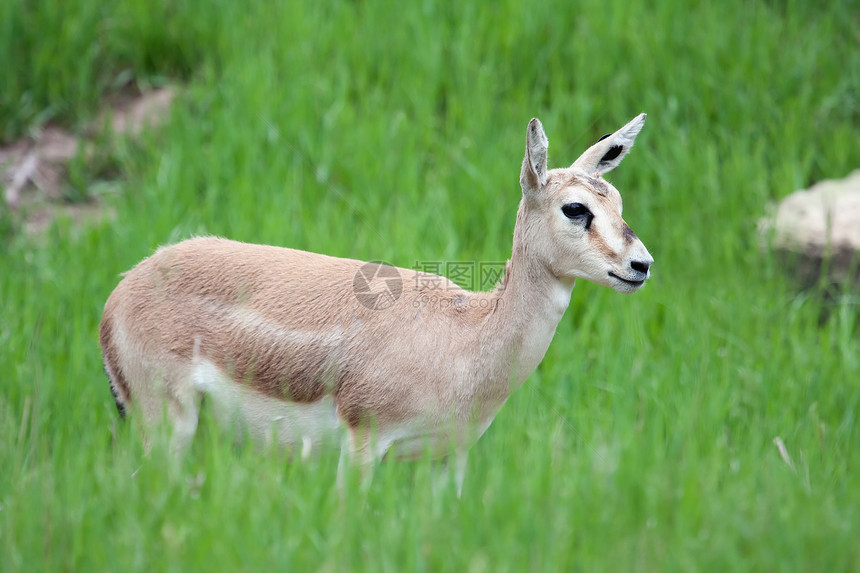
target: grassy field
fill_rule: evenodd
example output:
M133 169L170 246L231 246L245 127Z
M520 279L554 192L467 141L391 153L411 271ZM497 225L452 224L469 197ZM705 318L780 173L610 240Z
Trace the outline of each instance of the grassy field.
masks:
M48 120L79 127L96 113L99 101L130 81L142 86L173 82L185 86L163 128L109 147L121 180L101 200L116 210L114 219L91 227L60 219L43 237L28 237L7 220L0 242L0 571L366 570L371 571L856 571L860 564L860 323L856 298L831 299L798 290L791 273L760 248L754 229L769 202L825 177L841 177L860 166L860 8L856 2L654 2L649 5L617 1L500 2L490 7L466 2L204 2L11 0L0 6L0 135L11 139ZM653 279L639 294L626 296L580 281L544 363L508 403L471 454L462 500L451 490L433 495L431 462L380 465L366 494L353 482L344 500L334 487L337 453L303 465L289 464L278 454L231 446L206 417L188 460L172 465L160 444L145 458L135 426L118 420L102 369L96 330L105 300L123 273L162 244L205 233L411 267L418 261L501 261L509 257L526 125L533 115L542 118L550 141L550 167L568 165L591 143L643 110L650 116L634 151L610 177L625 197L625 218L654 255ZM782 458L774 439L779 437L792 464Z

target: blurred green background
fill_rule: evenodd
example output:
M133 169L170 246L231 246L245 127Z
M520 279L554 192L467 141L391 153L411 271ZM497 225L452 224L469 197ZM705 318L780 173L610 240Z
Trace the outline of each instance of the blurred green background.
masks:
M348 1L314 2L7 0L0 7L0 136L8 143L53 124L87 135L95 151L76 154L61 195L67 203L95 205L107 214L94 224L59 215L43 233L27 233L22 213L0 213L0 568L4 571L261 570L480 571L852 571L860 567L860 427L860 333L856 297L824 297L817 289L801 291L787 268L760 246L755 227L770 202L821 179L843 176L860 166L860 12L857 2L508 1L493 3ZM631 154L609 178L625 197L625 218L655 256L652 281L629 298L580 280L543 365L511 399L471 454L462 500L452 490L433 495L431 462L381 464L366 494L354 482L342 500L334 485L337 452L308 464L289 464L278 454L231 446L205 418L189 459L172 465L162 446L145 458L135 426L118 420L101 365L96 329L104 302L123 272L164 244L202 233L412 267L416 261L500 261L508 257L519 194L518 178L528 118L541 117L550 140L550 167L569 165L589 144L644 110L650 117ZM104 102L125 92L174 85L179 92L163 124L134 138L87 131Z

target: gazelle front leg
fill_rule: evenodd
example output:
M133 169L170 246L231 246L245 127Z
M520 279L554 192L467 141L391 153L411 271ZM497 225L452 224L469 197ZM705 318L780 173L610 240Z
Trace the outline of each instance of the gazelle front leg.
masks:
M458 499L461 498L468 456L468 450L458 448L446 458L436 464L435 473L432 484L434 494L438 496L447 488L453 478L454 484L456 488Z
M345 487L347 466L351 464L358 465L361 476L361 490L367 492L372 482L373 472L375 463L382 459L390 446L390 442L384 443L377 439L369 429L355 428L350 428L345 435L342 442L337 472L336 483L339 491L343 492Z
M462 495L462 491L465 478L466 467L468 459L468 450L464 449L459 449L453 454L452 465L452 470L456 487L458 500Z

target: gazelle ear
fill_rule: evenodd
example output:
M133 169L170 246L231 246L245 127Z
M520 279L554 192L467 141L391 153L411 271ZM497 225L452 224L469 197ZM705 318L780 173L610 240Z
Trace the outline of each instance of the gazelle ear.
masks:
M590 174L597 172L602 175L615 168L632 148L635 138L644 125L646 114L642 113L614 133L603 137L583 153L571 166Z
M530 192L537 191L547 183L547 157L548 141L541 123L536 117L529 121L527 132L527 139L525 156L522 165L520 180L523 194Z

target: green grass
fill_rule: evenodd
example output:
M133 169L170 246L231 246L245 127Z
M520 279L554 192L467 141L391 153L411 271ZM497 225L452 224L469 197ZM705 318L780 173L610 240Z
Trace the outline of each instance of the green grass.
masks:
M211 3L196 0L173 3L143 1L97 2L90 0L53 0L34 2L23 0L5 0L0 8L0 56L5 68L0 77L0 136L8 139L19 135L29 127L53 120L76 124L91 118L103 96L112 94L131 83L147 86L162 84L167 76L188 77L201 62L205 53L218 47L213 42L225 22L220 19L221 11L211 8Z
M0 254L0 571L198 570L541 571L851 571L860 566L860 329L857 306L797 291L789 272L760 250L754 228L767 203L822 178L843 176L860 165L860 10L854 2L689 3L666 0L646 6L628 2L469 3L299 2L272 5L190 2L170 9L150 0L113 3L7 1L0 10L0 134L11 137L48 118L75 126L92 116L100 98L123 82L183 81L187 86L163 128L117 153L122 192L108 198L118 215L95 228L60 220L43 239L5 236ZM540 116L550 139L550 166L567 165L598 137L642 111L650 116L633 152L610 178L625 197L625 217L656 259L651 283L629 298L580 281L545 360L472 450L462 500L451 491L432 495L430 462L380 465L366 495L356 485L342 501L334 485L336 453L307 465L288 464L280 455L231 446L206 419L188 460L171 466L162 446L144 458L135 426L118 421L102 370L96 330L104 301L122 273L162 244L202 232L411 267L416 261L501 260L509 257L526 123ZM794 470L779 455L775 437L785 442Z

